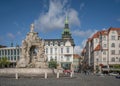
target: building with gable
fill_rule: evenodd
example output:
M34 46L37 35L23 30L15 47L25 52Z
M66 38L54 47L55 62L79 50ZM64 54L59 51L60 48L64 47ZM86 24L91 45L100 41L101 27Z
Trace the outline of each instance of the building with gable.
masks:
M103 30L99 31L94 34L93 35L90 39L89 37L88 40L87 39L86 44L82 52L81 52L83 57L84 57L83 65L87 65L87 66L91 67L94 72L99 72L97 71L101 72L102 71L117 70L116 66L120 67L120 28L114 28L112 27L107 30ZM119 69L118 70L119 72Z

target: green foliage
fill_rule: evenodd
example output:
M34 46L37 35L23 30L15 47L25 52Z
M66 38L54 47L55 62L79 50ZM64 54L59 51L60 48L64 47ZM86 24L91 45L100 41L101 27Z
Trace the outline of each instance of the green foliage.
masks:
M56 70L57 66L57 62L53 60L52 59L49 63L49 68L55 68Z
M99 66L97 64L96 68L96 72L97 74L100 70L99 71Z
M120 69L120 65L117 64L112 67L115 68Z
M10 63L7 58L8 57L2 57L0 60L0 66L3 67L4 67L10 64Z

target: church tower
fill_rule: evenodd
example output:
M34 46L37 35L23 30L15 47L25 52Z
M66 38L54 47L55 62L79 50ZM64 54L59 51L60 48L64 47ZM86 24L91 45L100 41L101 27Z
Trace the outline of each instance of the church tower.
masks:
M68 16L66 16L65 25L64 29L62 33L62 39L72 39L69 27L68 20Z

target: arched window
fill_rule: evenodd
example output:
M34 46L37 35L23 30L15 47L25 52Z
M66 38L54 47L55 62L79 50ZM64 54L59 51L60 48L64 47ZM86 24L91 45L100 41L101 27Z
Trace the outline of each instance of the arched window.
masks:
M113 43L112 42L111 47L115 47L115 43Z

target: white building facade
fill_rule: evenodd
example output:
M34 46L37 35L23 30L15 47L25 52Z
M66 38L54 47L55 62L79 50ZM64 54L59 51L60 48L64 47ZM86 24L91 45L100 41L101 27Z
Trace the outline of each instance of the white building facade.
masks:
M84 49L85 49L85 52L83 52L84 58L86 60L82 61L88 65L88 66L92 67L94 72L97 72L98 70L100 71L105 68L113 68L115 64L116 65L120 66L120 28L109 28L108 30L104 30L96 32L92 37L87 40L86 45Z
M3 47L5 48L0 48L0 59L3 59L1 58L6 57L10 62L10 67L15 67L16 63L19 59L20 58L21 48L19 47Z

